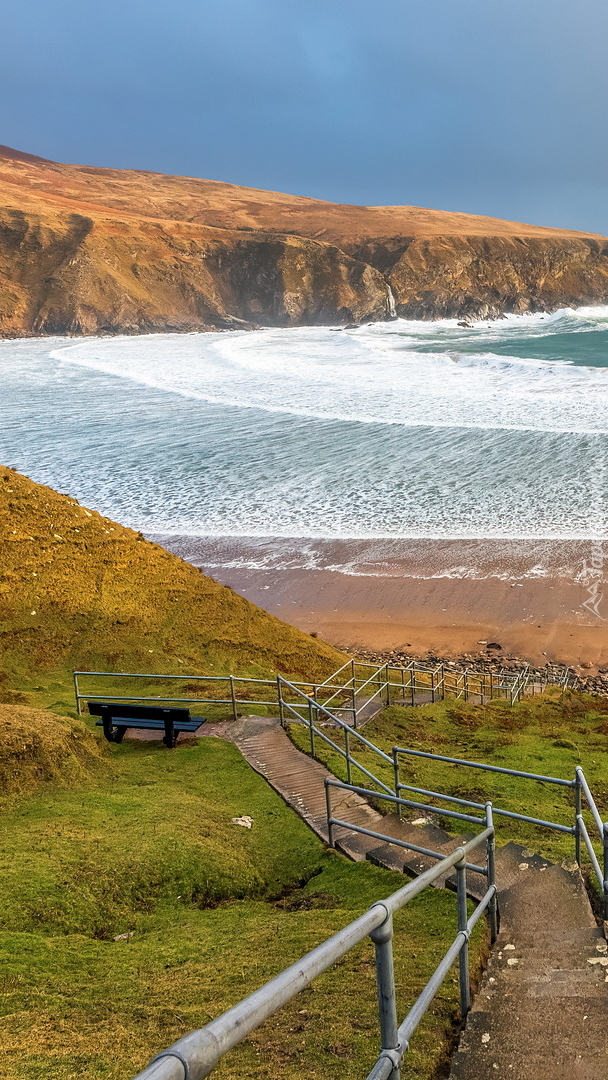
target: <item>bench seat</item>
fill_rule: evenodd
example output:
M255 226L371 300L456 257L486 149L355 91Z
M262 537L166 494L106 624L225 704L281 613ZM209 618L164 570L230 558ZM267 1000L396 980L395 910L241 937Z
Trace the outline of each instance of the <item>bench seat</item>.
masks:
M174 747L179 733L194 733L206 720L201 717L191 717L189 708L162 707L149 705L144 706L110 702L88 701L89 714L100 717L96 724L102 727L107 741L120 743L127 730L133 728L164 731L163 741L168 748Z
M150 729L157 730L164 730L165 726L162 721L141 719L136 720L129 718L122 717L112 714L112 724L117 727ZM173 726L174 731L181 732L193 732L206 722L206 718L198 718L194 717L187 720L174 721ZM96 726L103 726L103 720L101 719L96 722Z

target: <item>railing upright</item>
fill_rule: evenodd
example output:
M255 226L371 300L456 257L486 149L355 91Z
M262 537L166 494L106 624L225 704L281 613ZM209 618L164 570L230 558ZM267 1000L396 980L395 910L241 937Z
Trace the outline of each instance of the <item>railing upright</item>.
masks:
M393 762L394 784L395 795L399 798L400 790L400 777L399 758L396 747L393 747ZM398 811L399 817L402 817L402 805L399 803Z
M488 887L494 887L494 894L489 904L488 911L491 941L492 945L496 941L498 934L498 910L496 886L495 863L495 852L496 842L493 818L492 802L486 802L486 827L492 829L492 833L488 836L486 843L487 870L488 872Z
M379 1017L380 1021L381 1040L380 1057L398 1050L398 1022L395 985L393 950L393 922L391 913L387 912L385 921L371 932L370 937L374 944ZM399 1080L401 1070L393 1069L390 1074L390 1080Z
M574 792L575 810L575 830L574 834L575 840L575 859L578 866L581 867L581 835L580 822L582 818L582 784L578 769L575 772Z
M325 790L326 809L328 829L328 846L333 849L335 845L333 829L333 817L331 801L331 785L328 783L326 778L324 786Z
M234 676L230 674L230 694L231 698L233 715L233 719L236 721L238 718L237 702L235 690L234 680Z
M284 704L282 694L281 681L280 676L277 676L276 682L277 688L277 694L279 713L280 723L283 728L285 727L285 721Z
M352 771L351 767L350 744L350 734L347 727L344 730L347 772L348 784L352 783Z
M462 861L456 864L458 916L458 930L464 933L464 940L459 955L459 971L460 1005L461 1016L464 1020L470 1009L470 992L469 969L468 940L469 942L468 925L466 874L466 856L463 855Z
M603 919L608 922L608 823L604 823L602 833L603 855Z
M315 713L314 704L310 699L308 704L309 720L309 724L310 744L311 756L315 758ZM318 719L317 715L316 719Z

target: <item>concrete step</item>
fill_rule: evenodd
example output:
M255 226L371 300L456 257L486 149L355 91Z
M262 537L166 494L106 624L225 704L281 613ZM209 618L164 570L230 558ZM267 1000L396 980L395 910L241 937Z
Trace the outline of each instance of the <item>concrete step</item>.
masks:
M578 867L556 866L514 843L497 851L497 878L504 886L499 889L500 933L452 1062L450 1080L489 1080L498 1076L522 1080L604 1080L608 1074L608 947L594 918Z

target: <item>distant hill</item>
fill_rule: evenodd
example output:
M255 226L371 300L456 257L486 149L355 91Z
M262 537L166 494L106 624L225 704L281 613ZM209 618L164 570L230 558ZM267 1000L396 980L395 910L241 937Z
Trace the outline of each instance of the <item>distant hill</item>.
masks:
M324 678L344 662L342 653L277 619L137 533L79 505L76 500L35 483L11 469L0 467L0 678L12 683L16 676L36 676L36 672L65 671L74 667L176 673L283 673Z
M366 207L337 204L212 181L151 173L60 164L0 146L0 335L117 333L366 321L389 317L392 312L411 318L450 316L491 317L506 311L520 312L608 301L608 240L595 235L408 206Z

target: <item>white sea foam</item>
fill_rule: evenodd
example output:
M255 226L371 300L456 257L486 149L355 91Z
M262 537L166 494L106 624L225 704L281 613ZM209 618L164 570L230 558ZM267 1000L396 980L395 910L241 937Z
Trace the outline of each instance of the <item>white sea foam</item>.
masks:
M347 330L324 328L94 339L0 342L1 403L0 459L138 529L170 535L289 537L310 538L605 538L608 534L603 476L608 474L608 307L509 318L462 327L454 320L426 323L399 320ZM324 568L368 575L378 571L344 553ZM476 576L476 562L448 559L432 574ZM292 565L315 567L314 555L298 553ZM250 557L265 565L263 552Z
M564 332L577 333L589 326L589 316L562 312L554 316L516 317L463 332L452 320L427 324L401 321L345 331L311 328L228 333L154 336L87 341L51 352L56 359L210 404L259 409L315 419L422 427L602 434L608 430L608 370L543 359L498 355L490 347L525 333L528 339L547 335L563 324ZM467 351L467 343L474 338L476 351ZM434 351L424 349L431 342Z

